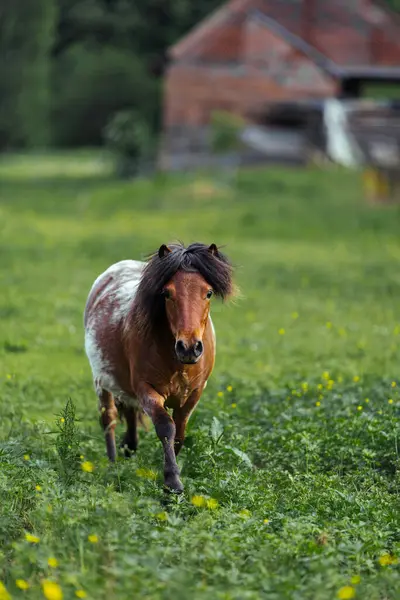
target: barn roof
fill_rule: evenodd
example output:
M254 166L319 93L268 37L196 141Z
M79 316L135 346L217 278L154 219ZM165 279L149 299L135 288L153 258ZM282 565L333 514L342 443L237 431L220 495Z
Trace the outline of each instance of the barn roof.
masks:
M177 59L191 52L198 44L206 42L209 37L214 36L219 28L229 20L240 14L245 14L247 10L251 10L258 3L254 0L231 0L217 9L204 19L192 29L176 43L169 48L169 53L172 58Z
M363 41L365 48L359 68L379 67L384 61L374 59L370 51L373 35L380 27L389 43L400 53L400 16L388 9L381 0L375 0L368 5L361 0L351 3L347 0L230 0L202 21L169 49L169 55L176 60L188 60L218 34L218 30L228 23L255 17L297 49L306 55L324 70L337 77L343 76L347 65L354 61L354 45L344 48L342 44L325 45L321 39L315 40L315 35L305 40L304 18L309 20L309 31L313 32L330 31L330 33L345 29L351 36L356 31L357 39ZM357 69L359 65L353 65L352 69ZM388 27L388 17L391 23Z
M393 66L357 65L346 66L340 65L333 61L303 39L291 32L278 22L258 10L253 13L254 17L263 23L270 29L279 35L292 46L311 59L314 63L334 77L342 79L358 79L374 81L400 81L400 67Z

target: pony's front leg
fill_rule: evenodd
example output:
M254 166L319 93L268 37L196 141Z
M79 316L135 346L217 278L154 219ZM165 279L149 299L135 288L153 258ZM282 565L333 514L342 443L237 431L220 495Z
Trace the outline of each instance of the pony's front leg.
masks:
M149 384L144 384L139 394L139 400L144 411L152 420L158 437L163 444L164 454L164 480L165 486L175 492L179 493L183 491L183 486L179 476L180 472L176 460L174 449L175 431L176 433L175 423L164 407L164 398L160 395Z
M202 389L196 389L191 394L183 406L173 410L173 419L175 423L176 430L174 443L175 455L177 456L181 449L184 443L186 426L191 414L196 406L202 394Z

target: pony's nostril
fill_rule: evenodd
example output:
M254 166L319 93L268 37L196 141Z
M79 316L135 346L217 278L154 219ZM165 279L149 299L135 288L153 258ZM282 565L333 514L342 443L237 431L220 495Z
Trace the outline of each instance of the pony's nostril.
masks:
M176 343L175 348L177 353L184 353L186 349L184 342L182 340L178 340Z
M201 341L197 341L194 347L194 352L196 356L197 357L201 355L203 351L203 344Z

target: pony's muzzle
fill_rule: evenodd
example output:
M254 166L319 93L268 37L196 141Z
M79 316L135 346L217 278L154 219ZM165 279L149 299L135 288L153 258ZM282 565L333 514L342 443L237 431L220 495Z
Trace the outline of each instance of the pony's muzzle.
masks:
M196 340L192 345L188 345L182 340L177 340L175 345L175 349L176 355L179 361L184 364L195 364L200 358L203 353L203 344L201 340Z

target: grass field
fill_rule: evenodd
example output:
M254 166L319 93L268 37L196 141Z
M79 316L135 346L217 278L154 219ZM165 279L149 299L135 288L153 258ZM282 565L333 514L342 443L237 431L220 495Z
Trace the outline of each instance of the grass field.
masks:
M6 158L0 161L0 365L0 582L0 599L20 598L57 600L61 598L183 600L326 600L335 599L392 600L400 597L400 460L399 456L400 376L400 213L397 207L370 207L364 202L359 177L346 171L247 171L240 174L235 189L226 188L212 176L158 178L153 181L115 182L107 164L89 154ZM242 297L225 307L215 303L213 313L218 342L216 368L188 430L187 443L179 458L186 494L166 502L162 488L162 450L154 432L141 431L138 456L108 466L89 367L83 349L82 315L86 297L95 277L111 263L124 258L139 258L175 238L221 244L234 262Z

